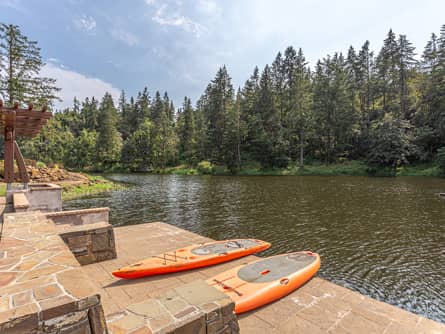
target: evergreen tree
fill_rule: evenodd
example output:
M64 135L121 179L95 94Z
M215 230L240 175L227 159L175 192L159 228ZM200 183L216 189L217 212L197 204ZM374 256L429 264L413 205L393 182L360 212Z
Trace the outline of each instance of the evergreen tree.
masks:
M366 41L359 52L357 59L356 75L359 103L360 139L357 148L358 156L362 155L368 151L369 147L369 137L371 122L373 119L374 101L375 89L374 62L374 56L372 51L370 51L369 45L369 41Z
M198 100L196 104L196 109L195 113L197 137L198 157L199 161L210 159L211 153L211 149L212 145L209 138L209 130L210 116L209 118L210 111L209 98L211 87L209 83L204 93Z
M395 113L400 117L400 102L398 98L399 94L399 81L400 75L398 69L399 57L399 53L398 51L399 47L394 33L391 29L388 33L387 37L384 41L383 46L376 60L377 75L379 92L381 100L382 109L384 113L390 112Z
M224 163L226 149L224 140L226 129L226 117L233 107L234 99L234 92L230 77L225 66L219 69L214 80L212 80L208 93L207 108L205 108L206 116L208 119L208 145L211 145L208 150L210 153L211 160L217 163Z
M124 142L128 138L131 133L133 126L131 123L132 119L131 119L134 108L134 103L132 97L130 103L127 102L126 96L124 91L122 90L121 94L119 98L119 104L118 108L119 114L119 119L118 128Z
M287 96L285 96L286 82L285 72L288 66L286 66L290 59L283 60L281 53L279 51L271 67L271 73L273 84L274 94L276 97L276 102L280 117L280 123L284 122L286 110L286 100ZM295 50L291 47L286 50L286 56L289 57L289 53Z
M155 96L152 103L151 110L150 120L156 125L160 120L161 116L165 109L165 105L162 99L159 91L156 91Z
M331 162L340 157L348 157L351 151L356 131L356 116L354 112L350 107L350 98L348 95L348 81L345 60L341 54L336 54L331 58L329 56L317 64L314 80L314 115L316 123L316 131L318 132L319 144L320 149L323 153L325 162Z
M431 73L438 63L438 42L436 34L432 33L430 39L425 47L424 51L422 56L421 67L422 70L427 73Z
M254 124L256 131L255 138L253 143L254 153L257 160L260 161L263 167L282 167L287 165L287 158L285 154L285 146L282 140L282 130L280 122L280 115L275 105L274 100L273 83L272 81L270 67L266 65L261 75L259 84L258 99L255 108L257 116Z
M60 89L55 86L56 79L47 78L39 76L41 70L44 65L40 53L40 49L35 41L30 41L27 37L23 35L18 26L9 24L0 23L0 95L7 103L11 105L15 102L24 103L35 102L41 105L46 104L51 104L54 100L58 100L56 94Z
M138 93L134 106L133 111L130 118L132 126L130 128L132 132L139 128L140 125L148 118L152 118L151 112L150 108L151 104L150 96L147 87L145 87L142 92Z
M93 96L90 102L88 96L82 104L81 111L80 110L81 117L83 124L82 128L88 129L89 131L98 130L99 124L99 119L98 102Z
M122 90L117 111L109 93L104 96L99 107L96 98L87 98L81 103L75 98L72 107L56 113L37 137L21 142L24 154L28 157L48 162L62 162L69 168L103 170L122 164L131 170L148 171L175 165L179 162L195 165L204 160L223 165L235 173L244 166L260 163L262 168L285 167L291 161L299 161L301 167L307 157L329 163L346 159L365 159L371 166L395 168L404 164L420 161L431 162L436 159L442 165L445 148L445 24L438 35L433 34L426 45L421 62L417 65L413 47L404 34L398 37L390 30L376 58L367 40L357 52L351 45L345 58L340 52L318 61L313 72L308 66L302 51L289 47L278 53L270 66L266 65L260 76L257 66L236 96L226 67L220 68L194 107L187 97L177 115L172 101L166 92L162 95L157 91L152 100L146 87L134 97L127 97ZM33 90L35 84L45 82L33 79L37 73L31 71L42 65L35 42L30 42L14 27L1 25L1 40L0 93L3 98L21 101L44 98ZM24 72L8 80L9 64L20 65ZM30 56L30 64L24 64L16 59ZM8 43L12 30L15 35L13 44ZM8 45L13 45L11 56L6 52Z
M96 146L97 158L96 162L99 167L108 168L119 161L120 154L122 143L121 135L117 130L117 111L114 105L112 97L109 93L106 93L101 102L99 109L99 117L98 136Z
M153 148L154 166L164 168L169 164L172 164L175 160L176 153L175 151L177 143L174 130L173 125L170 119L171 117L170 112L170 102L167 94L163 95L165 99L161 100L159 92L156 92L155 98L153 102L152 111L151 115L153 124Z
M399 78L400 112L405 119L409 118L409 108L411 104L409 100L409 80L415 75L414 71L416 63L414 49L415 49L412 45L407 39L405 35L400 35L398 42L398 62Z
M197 159L197 143L194 111L192 107L191 100L185 96L183 104L182 109L179 114L178 120L179 142L179 155L181 160L186 162L189 164L194 165L198 162Z
M257 112L256 108L259 92L259 72L258 67L255 67L252 75L246 82L241 91L240 102L240 134L241 148L251 159L250 155L254 152L252 145L256 137L257 130L256 126L261 123L261 115Z
M292 77L289 78L289 85L290 97L289 124L291 134L289 143L291 146L289 158L293 158L292 154L293 150L293 139L294 135L298 138L299 154L299 160L300 166L304 166L304 150L313 119L312 110L312 90L311 75L301 48L300 47L295 62L295 66Z
M83 124L81 115L80 110L80 102L76 99L78 98L74 98L73 105L73 109L67 108L58 113L60 114L58 115L63 114L63 117L60 117L60 121L61 121L63 126L69 129L73 134L76 138L78 136L83 128Z
M425 48L420 65L421 75L418 88L420 96L413 122L416 127L415 132L415 142L417 149L417 156L423 160L431 160L435 152L442 146L445 139L445 98L443 93L445 90L445 25L443 25L439 38L433 33Z
M224 136L225 148L225 163L231 172L233 173L240 170L241 166L241 144L240 140L241 132L240 128L241 124L240 115L240 92L238 92L234 103L233 108L229 109L226 118L226 123Z

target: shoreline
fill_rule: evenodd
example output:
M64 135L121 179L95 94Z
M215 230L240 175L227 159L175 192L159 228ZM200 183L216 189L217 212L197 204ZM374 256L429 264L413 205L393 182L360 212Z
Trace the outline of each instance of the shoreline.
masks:
M94 196L117 190L124 189L127 185L108 179L101 175L94 175L82 173L90 179L90 183L86 184L78 184L68 181L65 183L58 184L63 187L62 194L62 200L67 201L85 197Z
M88 183L76 180L70 180L58 182L51 182L57 184L62 187L62 200L65 201L92 196L105 193L116 190L123 189L127 186L123 184L115 181L110 180L105 177L101 175L93 175L85 173L80 173L88 178ZM2 182L0 185L0 196L5 196L6 192L6 184Z
M173 167L168 167L151 171L141 172L124 170L120 171L110 172L110 174L115 173L143 174L154 175L199 175L222 176L359 176L382 177L414 176L431 177L442 177L439 167L431 163L414 165L399 167L397 169L379 168L372 167L361 161L347 161L347 162L331 164L308 164L303 167L295 166L290 166L286 168L267 169L263 169L258 166L245 166L235 173L233 173L224 166L216 166L203 170L198 167L185 165L180 165ZM105 171L103 175L109 174Z
M442 176L438 167L433 164L427 164L401 167L394 171L382 169L374 170L364 163L359 161L348 161L348 162L325 165L323 164L310 164L306 165L302 168L297 166L291 166L287 168L275 169L262 169L256 166L243 168L236 173L232 173L224 166L215 166L211 169L203 171L196 167L184 165L144 172L139 172L126 170L106 171L95 174L91 174L88 172L75 172L87 178L88 182L76 180L69 180L57 182L51 182L59 185L63 187L62 196L63 200L66 201L102 194L113 191L123 189L130 186L107 178L107 175L116 174L126 174L167 175L205 176L354 176L387 177L414 176L421 177L440 177ZM6 183L0 183L0 196L6 195Z

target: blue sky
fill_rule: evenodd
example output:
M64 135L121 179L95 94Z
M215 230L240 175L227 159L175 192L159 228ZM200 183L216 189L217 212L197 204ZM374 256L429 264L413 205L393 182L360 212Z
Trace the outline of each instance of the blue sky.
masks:
M57 78L63 100L59 107L71 105L73 97L100 96L107 90L117 97L122 88L131 96L147 85L153 96L155 90L167 91L178 107L185 95L196 101L216 72L219 66L226 65L236 87L243 84L250 75L255 65L261 67L272 62L277 52L289 45L302 49L312 65L320 58L336 51L346 51L351 43L357 50L368 38L373 49L378 51L390 27L398 34L406 34L417 49L417 53L421 53L432 32L438 33L445 20L445 1L433 0L414 1L410 0L335 0L224 0L115 0L0 0L0 22L17 24L28 37L39 42L46 65L43 74Z

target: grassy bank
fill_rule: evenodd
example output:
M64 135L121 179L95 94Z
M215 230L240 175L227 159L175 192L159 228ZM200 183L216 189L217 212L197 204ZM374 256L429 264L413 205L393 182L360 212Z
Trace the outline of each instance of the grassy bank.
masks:
M436 177L440 176L440 170L435 164L423 164L401 167L394 171L389 169L379 168L372 168L362 161L346 161L342 163L326 164L314 163L303 166L305 167L293 166L287 168L277 169L263 169L258 166L245 166L235 175L246 176L270 176L289 175L312 176L336 176L340 175L361 176L429 176ZM228 169L223 166L213 166L205 170L185 165L181 165L174 167L170 167L163 169L155 170L152 174L196 175L233 175Z
M69 200L77 198L91 196L106 192L124 188L125 186L122 184L111 181L101 176L99 176L84 174L88 177L89 181L88 183L84 183L82 184L75 182L66 181L59 184L62 188L62 200ZM0 196L5 196L6 192L6 183L0 183Z
M421 164L423 165L412 166L408 166L402 167L397 169L397 176L433 176L435 177L442 176L439 167L435 165L429 164Z
M95 176L86 174L90 181L88 184L79 184L65 183L61 184L63 189L62 194L62 198L64 201L83 197L91 196L115 190L122 189L126 186L122 184L114 182L101 176L93 175Z

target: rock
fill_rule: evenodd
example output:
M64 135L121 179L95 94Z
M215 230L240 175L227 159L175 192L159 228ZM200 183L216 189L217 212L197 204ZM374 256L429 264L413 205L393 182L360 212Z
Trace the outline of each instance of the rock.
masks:
M88 177L79 173L70 172L66 170L60 166L51 167L43 166L38 166L36 161L32 160L26 160L26 169L30 178L31 182L53 182L55 183L60 182L69 183L70 181L74 181L78 184L90 184L91 182ZM20 182L18 173L15 175L17 176L16 181ZM0 180L3 180L3 175L0 175Z

